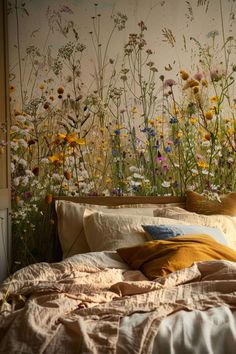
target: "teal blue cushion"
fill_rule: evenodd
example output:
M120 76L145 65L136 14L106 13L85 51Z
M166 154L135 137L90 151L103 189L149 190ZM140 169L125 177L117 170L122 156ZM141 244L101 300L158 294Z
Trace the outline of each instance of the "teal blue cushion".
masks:
M223 243L221 244L227 245L224 235L220 230L216 228L203 226L199 225L178 225L174 224L176 225L142 225L143 229L150 235L153 240L163 240L174 237L182 235L193 234L204 234L208 235L212 237L218 242Z

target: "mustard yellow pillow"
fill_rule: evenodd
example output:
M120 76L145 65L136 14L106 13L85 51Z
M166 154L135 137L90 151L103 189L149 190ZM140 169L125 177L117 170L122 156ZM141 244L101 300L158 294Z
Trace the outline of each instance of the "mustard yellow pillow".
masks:
M236 192L228 193L230 194L220 196L220 201L216 200L210 200L206 197L196 192L192 191L186 191L186 210L200 214L210 215L217 214L232 216L236 216Z
M201 234L191 234L193 235L179 236L165 240L158 240L151 241L131 247L121 248L117 250L118 253L125 262L133 269L139 269L144 273L146 277L152 280L160 276L165 276L171 273L184 268L189 267L195 262L213 260L222 260L220 259L236 262L236 251L215 241L214 239L207 235Z

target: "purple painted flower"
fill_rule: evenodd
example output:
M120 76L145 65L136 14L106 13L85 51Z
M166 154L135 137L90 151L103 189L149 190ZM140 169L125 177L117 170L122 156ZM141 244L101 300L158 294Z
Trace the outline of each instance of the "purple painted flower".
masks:
M163 173L167 173L169 170L169 165L165 162L163 162L161 166L161 168L163 172Z
M175 145L177 145L181 144L181 140L177 138L176 138L174 142Z
M215 69L210 71L210 76L212 81L216 81L216 82L220 80L221 79L223 74L222 73L219 69Z
M25 201L30 200L32 197L32 193L30 191L26 191L26 193L25 191L23 197Z
M194 75L194 79L200 82L203 77L203 74L199 72L198 72Z
M165 157L161 155L161 154L158 150L158 157L156 158L156 162L159 163L163 161L165 161Z
M173 79L168 79L164 81L164 88L173 87L171 86L176 85L176 83Z

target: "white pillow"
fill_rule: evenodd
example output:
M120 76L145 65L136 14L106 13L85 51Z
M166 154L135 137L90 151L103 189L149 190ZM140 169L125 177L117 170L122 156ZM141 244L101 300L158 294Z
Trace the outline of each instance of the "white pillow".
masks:
M156 217L164 217L187 222L191 224L196 224L204 226L213 227L217 228L223 232L225 236L225 239L228 244L228 246L236 250L236 218L224 215L207 215L199 214L187 211L184 209L178 207L162 208L157 207L152 214Z
M142 224L156 225L165 224L174 224L177 222L173 219L159 218L149 216L127 215L109 214L91 209L85 209L83 221L85 233L88 244L92 252L108 250L112 251L122 247L127 247L142 243L151 240L143 229ZM185 222L179 222L182 224L188 224Z
M58 233L63 255L63 259L72 255L77 254L85 253L90 251L84 232L83 225L83 217L84 211L87 207L91 207L97 210L102 210L106 213L114 213L114 208L116 214L142 215L153 216L153 212L157 206L157 204L135 204L116 206L90 205L92 204L82 204L64 200L55 200L55 207L57 215L57 225Z

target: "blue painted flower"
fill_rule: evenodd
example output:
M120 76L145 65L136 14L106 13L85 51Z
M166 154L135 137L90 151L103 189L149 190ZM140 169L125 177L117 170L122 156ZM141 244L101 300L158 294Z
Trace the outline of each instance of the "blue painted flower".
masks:
M112 154L113 156L117 156L119 153L116 149L112 149Z
M173 124L178 123L178 119L175 117L171 117L169 121L170 124Z
M171 147L169 146L168 145L165 149L166 154L167 153L170 153L171 151Z
M180 141L177 137L174 141L174 144L177 145L181 144L181 139Z
M153 137L157 136L156 135L156 131L155 133L153 130L149 132L149 135Z

